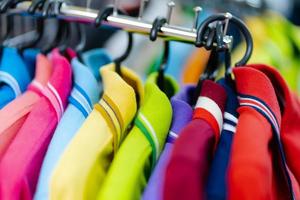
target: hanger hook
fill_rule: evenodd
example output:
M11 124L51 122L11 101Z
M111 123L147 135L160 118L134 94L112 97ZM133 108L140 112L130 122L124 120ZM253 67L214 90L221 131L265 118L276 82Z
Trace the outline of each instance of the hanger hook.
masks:
M66 3L62 0L46 0L43 6L43 10L42 15L44 17L54 17L58 15L60 13L60 9L63 3Z
M157 17L154 21L152 25L152 28L151 28L149 37L151 41L155 41L157 38L158 34L161 30L161 27L168 21L166 20L168 19L164 18Z
M123 62L129 55L132 49L133 43L133 36L132 32L128 32L128 44L124 54L119 57L115 59L114 60L116 69L115 67L115 69L117 73L121 76L122 76L121 71L121 62ZM97 27L101 26L103 21L107 19L107 17L113 14L114 12L115 6L108 6L103 10L99 11L97 16L95 20L95 26ZM117 12L121 14L126 15L126 12L122 10L118 9L117 8Z
M11 8L15 7L17 4L23 1L26 1L24 0L3 0L1 1L0 2L0 14L2 14L6 12L7 12L8 9Z
M162 61L159 68L158 72L158 76L157 81L159 87L163 92L164 90L164 81L165 77L164 75L167 65L167 63L169 55L169 41L165 40L164 43L164 51ZM157 39L158 33L163 25L168 21L166 20L168 19L164 18L157 17L154 21L151 28L149 37L151 41L155 41Z
M247 48L245 53L243 57L240 61L235 64L235 66L241 66L245 65L250 58L253 50L253 40L250 32L244 22L238 18L232 15L232 17L228 20L231 22L236 25L241 32L245 39ZM218 14L208 17L200 26L197 31L197 36L195 44L198 47L202 47L204 44L203 40L203 36L208 25L216 21L223 21L227 19L228 19L228 15L223 13L224 14Z
M42 9L46 1L47 0L33 0L29 7L27 11L29 14L35 14L36 10L38 9Z

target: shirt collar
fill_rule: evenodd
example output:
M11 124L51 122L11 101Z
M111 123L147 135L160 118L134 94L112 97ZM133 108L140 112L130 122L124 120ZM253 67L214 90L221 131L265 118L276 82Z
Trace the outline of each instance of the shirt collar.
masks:
M70 64L66 58L61 55L60 54L58 49L54 49L49 56L53 67L53 72L51 77L47 84L47 86L43 91L44 94L50 102L54 109L55 109L58 121L60 119L64 111L67 102L67 98L69 95L72 83L72 72Z
M9 85L13 89L16 96L20 95L23 91L25 91L30 81L30 75L27 67L21 56L19 54L16 48L5 47L3 50L2 58L0 66L0 80L5 83Z
M172 113L172 108L169 100L165 93L161 91L158 87L156 83L157 73L155 73L150 75L150 76L146 82L145 87L145 97L141 107L140 108L137 116L135 120L135 124L141 131L145 136L151 145L153 151L152 157L153 161L152 164L154 164L158 158L163 148L164 143L171 123ZM173 80L169 77L167 75L165 80L171 85L173 85ZM177 91L176 90L177 85L174 85L173 91Z
M40 53L37 57L36 62L35 77L30 84L28 88L28 90L34 91L35 92L39 94L42 94L45 86L46 86L52 74L52 65L49 59L43 55L41 54Z
M94 76L99 81L100 79L99 68L102 66L106 65L111 62L111 58L110 57L104 49L94 49L92 50L86 51L82 56L83 61L87 66L91 67L92 72Z
M142 83L139 77L132 71L125 67L121 67L122 73L122 78L115 72L115 64L110 64L105 66L100 69L103 81L103 86L104 90L103 95L99 103L95 105L96 109L112 121L111 127L117 135L114 135L114 149L117 149L122 140L124 139L127 132L128 125L130 124L135 115L138 108L137 99L139 99L139 103L140 105L144 98L144 93Z
M100 94L100 86L96 79L89 68L81 63L79 61L76 57L72 60L72 64L74 79L74 84L69 101L81 111L85 117L92 111L92 106L99 100Z
M194 120L195 119L201 119L205 120L210 124L214 131L218 139L220 133L221 133L223 122L223 114L225 109L225 105L227 97L225 89L221 86L214 82L209 80L204 80L202 86L200 95L197 101L193 115Z
M34 81L36 81L40 83L40 84L44 86L48 82L50 77L51 77L52 73L52 66L50 60L48 60L48 58L42 54L40 54L37 56L36 63L35 76Z
M227 95L227 100L225 108L224 117L223 129L221 130L225 130L234 133L236 132L236 128L238 121L238 113L237 111L239 104L237 96L235 89L233 89L231 85L227 82L225 78L221 78L217 83L221 85L226 91Z
M282 115L281 132L283 133L288 132L292 132L292 130L299 130L300 108L299 101L297 97L290 91L286 82L283 78L278 71L271 67L265 65L259 64L255 64L257 65L248 65L248 66L257 70L258 70L266 75L272 83L273 86L278 99L282 102L283 106L282 107Z
M262 114L270 123L278 134L280 133L280 128L281 120L280 109L274 88L269 78L265 74L254 68L245 66L246 67L242 67L234 68L233 70L235 77L239 101L240 106L249 106L253 108Z
M173 143L176 139L181 130L187 125L187 123L191 121L192 117L193 109L190 103L191 97L193 96L193 92L195 88L195 86L190 85L189 86L185 86L182 90L171 99L172 108L173 112L171 129L170 130L167 141Z

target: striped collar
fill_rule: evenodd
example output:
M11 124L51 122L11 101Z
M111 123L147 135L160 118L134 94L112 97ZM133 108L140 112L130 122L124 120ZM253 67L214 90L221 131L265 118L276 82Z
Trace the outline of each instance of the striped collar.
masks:
M234 134L236 131L236 127L238 122L238 118L232 114L228 112L225 112L224 115L224 122L223 124L222 131L227 131Z
M0 71L0 82L2 82L6 84L10 87L11 87L14 92L15 96L15 97L20 96L22 92L19 84L17 80L10 74L6 72L2 71Z
M42 95L43 93L44 88L49 80L51 76L53 69L52 71L52 66L50 60L45 56L41 54L39 54L36 59L35 77L32 81L28 87L28 90L30 90L38 94L38 95Z
M71 94L69 98L69 102L77 108L84 116L86 118L92 110L92 105L91 101L89 97L85 91L85 90L75 83L73 88L71 92Z
M211 126L213 129L217 139L220 137L221 129L222 131L223 121L223 114L225 109L225 105L227 96L224 88L221 86L209 80L205 80L202 87L200 96L199 97L196 104L193 116L193 119L203 119L207 121Z
M237 111L239 104L236 91L232 88L231 84L227 82L225 78L219 79L217 83L221 85L226 91L227 95L227 100L225 108L224 117L223 115L224 119L222 130L222 131L226 131L233 134L236 132L236 128L238 121L238 113Z
M239 100L240 105L250 106L261 112L268 120L272 125L278 136L280 131L281 117L280 109L275 91L273 86L270 80L266 75L259 71L253 68L247 67L243 67L241 68L235 68L233 71L235 75L236 79L236 84Z
M67 99L69 95L71 87L72 73L71 67L69 61L61 55L60 54L58 49L54 49L51 53L50 57L53 68L53 72L51 77L47 84L47 85L43 90L43 94L48 100L51 104L56 113L57 120L60 120L64 111L64 109L67 103Z
M175 141L179 136L180 131L187 125L187 123L191 121L192 117L193 109L191 105L189 104L195 88L195 86L189 85L191 86L186 86L177 94L173 97L171 99L172 108L173 112L172 119L172 124L168 135L167 142L170 143L174 143Z
M94 104L99 100L100 92L100 86L98 83L91 70L88 66L86 66L79 62L78 58L74 58L73 60L72 58L72 65L74 77L74 82L70 97L69 98L69 102L79 110L83 115L86 118L92 110Z
M105 94L103 94L102 98L99 103L95 104L95 109L99 112L100 112L106 121L109 127L112 131L114 140L114 147L115 153L118 148L119 144L121 143L121 139L122 133L125 129L124 128L124 121L121 115L120 111L118 107L110 97Z
M139 110L138 114L134 122L135 125L145 137L149 143L151 147L152 152L151 157L151 164L153 169L156 163L163 148L167 135L168 135L172 117L172 108L169 100L167 96L160 90L156 84L156 80L157 74L151 74L147 81L145 85L145 98L143 103ZM176 84L172 90L172 91L176 91ZM169 81L170 87L174 82ZM167 76L166 81L171 80Z
M133 72L126 67L122 67L122 78L116 73L114 69L114 65L107 65L100 69L103 81L104 92L102 97L98 103L93 106L99 112L106 121L113 135L114 153L116 153L120 144L128 133L127 129L129 125L132 121L136 113L137 109L137 103L136 92L139 95L141 100L143 100L143 94L142 83L138 76Z
M240 105L241 106L248 106L254 109L263 115L269 122L272 126L278 136L280 136L280 127L277 119L275 115L269 106L262 100L254 96L249 95L239 94L238 97Z
M246 106L250 107L254 109L264 116L272 126L277 135L280 136L280 132L281 116L278 101L276 96L275 91L270 81L267 76L266 76L261 72L253 68L247 67L243 67L241 68L235 68L233 71L235 75L236 79L236 85L238 93L238 98L240 106Z
M158 137L156 132L151 123L145 116L142 112L139 112L139 113L135 120L135 124L140 130L146 138L150 144L152 149L152 162L151 160L152 165L152 169L153 169L158 159L160 150L160 145L158 141Z

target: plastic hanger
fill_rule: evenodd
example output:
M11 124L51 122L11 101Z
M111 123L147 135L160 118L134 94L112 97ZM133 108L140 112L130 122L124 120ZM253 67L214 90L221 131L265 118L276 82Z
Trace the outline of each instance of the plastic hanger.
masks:
M253 51L253 40L251 35L246 25L238 18L232 15L230 15L230 20L228 17L228 13L224 13L222 14L218 14L208 17L200 26L197 31L197 35L195 44L197 47L201 47L205 45L205 41L203 39L204 34L206 29L207 29L208 25L214 22L227 20L227 19L235 25L241 32L245 39L246 43L246 51L244 55L241 60L236 63L235 62L235 66L241 66L245 65L250 58ZM223 42L219 50L224 50L229 47L227 47Z
M65 46L60 44L64 43L69 40L68 36L69 26L65 21L57 19L57 32L55 36L54 41L48 43L50 44L48 45L41 50L42 53L47 54L53 49L57 47L60 47L60 51L64 54ZM44 4L42 11L44 11L42 13L43 17L50 17L48 16L54 17L59 13L59 9L62 3L61 1L45 1Z
M33 47L40 39L42 35L43 25L43 20L41 19L37 19L36 22L36 30L34 33L36 34L32 34L28 35L27 33L27 37L30 36L29 42L26 41L17 45L18 49L21 51L22 51L26 48ZM18 3L25 1L26 0L2 0L0 3L0 12L7 12L8 9L11 8L15 7ZM8 25L12 25L14 23L10 22L9 21ZM9 42L8 38L11 38L9 37L8 36L6 42ZM16 37L22 36L22 34L18 36ZM37 0L36 0L33 2L37 2ZM41 2L46 1L44 0ZM41 0L38 0L39 1Z
M6 44L10 37L11 38L13 36L14 30L13 23L14 25L13 16L11 15L7 15L6 18L6 32L4 38L3 36L2 47L6 45Z
M121 63L128 57L132 49L133 43L133 34L130 32L128 32L128 44L124 54L114 60L115 66L115 71L122 77L121 67ZM109 15L113 14L114 10L114 6L107 6L103 11L99 11L99 12L95 20L95 26L98 27L102 24L102 22L106 20ZM125 12L119 9L117 9L117 13L125 15L126 14Z
M162 61L158 70L157 84L160 89L166 93L165 82L165 72L169 55L169 41L164 41L164 51L162 59ZM168 21L166 20L168 19L164 18L157 17L154 21L152 25L152 26L149 37L151 41L155 41L157 38L158 34L161 30L161 27Z
M214 80L216 76L219 66L219 60L218 56L219 52L224 52L225 58L225 79L231 84L235 84L231 76L231 63L230 42L232 38L227 38L230 36L225 36L226 30L223 31L222 21L228 20L226 25L224 29L227 29L228 24L230 20L239 28L245 38L247 46L245 55L240 61L235 64L235 66L242 66L246 64L250 57L252 53L253 49L253 42L252 37L249 31L246 26L242 21L235 17L227 14L218 14L210 17L205 20L200 26L197 31L197 36L195 45L198 47L204 47L207 49L212 49L208 64L204 72L201 76L197 84L194 97L193 99L193 103L196 104L197 99L200 94L202 84L203 80L207 79ZM215 22L215 26L211 26L209 25Z
M192 105L195 105L201 92L202 86L204 80L215 80L220 65L219 58L219 52L218 52L216 47L213 47L213 43L217 40L217 34L221 34L216 30L223 25L218 24L214 24L214 26L209 26L206 31L204 38L206 42L204 46L206 50L211 50L208 62L203 73L201 75L196 85L196 86L192 100Z
M13 8L19 3L24 1L26 0L1 0L0 3L0 14L6 13L9 8Z
M75 48L75 49L77 56L78 59L82 64L83 62L82 54L86 46L86 33L82 25L76 23L76 28L79 35L79 41Z
M43 37L44 33L44 31L45 19L43 18L38 17L37 19L36 17L36 26L35 33L29 40L29 42L22 44L18 47L20 51L22 51L27 48L31 48L37 45ZM33 0L28 10L28 13L33 14L39 9L41 9L45 2L45 0Z

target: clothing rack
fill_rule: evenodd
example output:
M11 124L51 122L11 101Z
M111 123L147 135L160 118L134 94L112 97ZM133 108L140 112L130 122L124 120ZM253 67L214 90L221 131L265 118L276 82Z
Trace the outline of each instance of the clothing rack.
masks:
M147 35L149 35L152 27L152 22L149 22L142 19L142 17L137 18L133 17L116 14L111 14L113 15L108 16L106 21L102 24L132 32ZM65 3L63 3L60 9L60 13L56 17L63 20L72 21L83 23L94 23L95 20L98 14L97 10L68 5ZM161 28L157 36L166 40L178 41L188 43L195 43L197 35L195 28L185 28L168 24L164 24ZM10 14L19 14L28 15L27 11L31 3L32 2L22 2L17 5L16 8L8 10ZM202 9L199 9L195 11L197 16ZM169 11L169 18L170 16L171 11Z
M118 14L118 0L114 0L113 13L107 16L103 12L99 14L99 11L91 9L73 6L61 1L53 2L54 3L60 3L59 6L54 15L56 18L74 22L95 24L96 19L100 17L104 14L105 16L104 20L100 23L112 27L122 29L126 31L140 34L149 35L151 40L155 40L156 36L162 38L167 41L171 40L176 41L194 44L198 47L206 46L207 49L211 49L211 47L215 47L219 50L224 51L226 48L229 52L232 45L233 37L228 35L227 32L229 21L236 24L245 39L247 47L243 58L234 65L239 66L246 64L252 54L253 46L253 42L251 34L246 25L238 18L229 13L221 14L217 14L209 17L198 27L198 19L202 9L201 7L195 7L194 10L195 14L193 26L190 28L185 28L178 26L171 25L170 21L172 13L172 9L176 6L173 1L168 2L168 11L165 20L158 23L154 22L150 22L143 19L143 12L145 4L147 0L141 0L140 12L138 18ZM209 43L205 43L209 41L203 41L204 34L205 30L209 24L222 20L225 24L223 32L219 29L218 38L216 41L210 41ZM7 10L9 14L29 15L28 10L31 6L31 2L22 2L17 4L15 8ZM34 12L36 16L41 16L42 13Z

